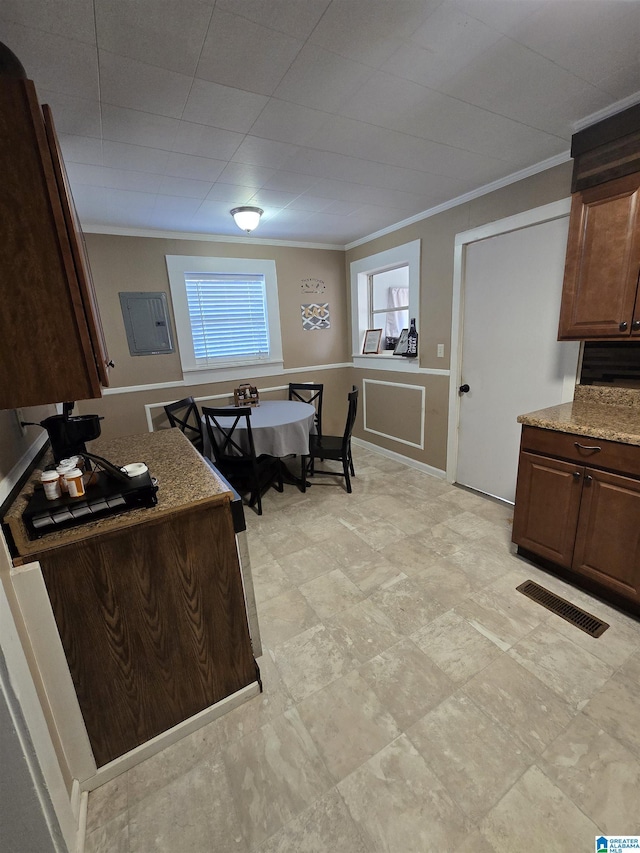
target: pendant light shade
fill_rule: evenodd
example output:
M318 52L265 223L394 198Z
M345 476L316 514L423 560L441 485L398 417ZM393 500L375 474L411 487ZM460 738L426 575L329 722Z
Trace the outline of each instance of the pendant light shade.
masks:
M246 206L243 206L232 209L230 212L237 226L248 233L255 229L260 222L260 218L264 211L258 207Z

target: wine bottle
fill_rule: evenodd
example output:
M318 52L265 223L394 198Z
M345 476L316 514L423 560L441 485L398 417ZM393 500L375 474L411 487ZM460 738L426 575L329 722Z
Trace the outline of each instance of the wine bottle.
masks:
M418 335L415 323L415 318L412 318L410 322L410 326L408 334L406 357L412 358L417 357L418 351Z

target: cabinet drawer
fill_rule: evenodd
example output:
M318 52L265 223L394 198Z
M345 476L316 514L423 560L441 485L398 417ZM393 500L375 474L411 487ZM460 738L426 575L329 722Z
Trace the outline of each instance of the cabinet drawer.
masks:
M575 434L528 426L522 427L521 449L561 458L584 465L619 471L631 476L640 477L640 446L619 443Z

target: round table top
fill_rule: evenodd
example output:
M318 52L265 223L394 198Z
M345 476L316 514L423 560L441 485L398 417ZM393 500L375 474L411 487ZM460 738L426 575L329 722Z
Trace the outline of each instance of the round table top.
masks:
M313 405L299 401L281 401L262 401L259 406L251 407L251 423L252 429L258 429L264 427L277 427L305 420L315 415L315 409Z

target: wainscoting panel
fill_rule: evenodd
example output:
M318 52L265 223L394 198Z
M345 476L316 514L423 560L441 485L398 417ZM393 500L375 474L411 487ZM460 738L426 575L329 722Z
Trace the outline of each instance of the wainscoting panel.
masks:
M364 432L384 437L402 444L424 450L425 401L425 390L424 386L369 379L362 379L362 407Z

